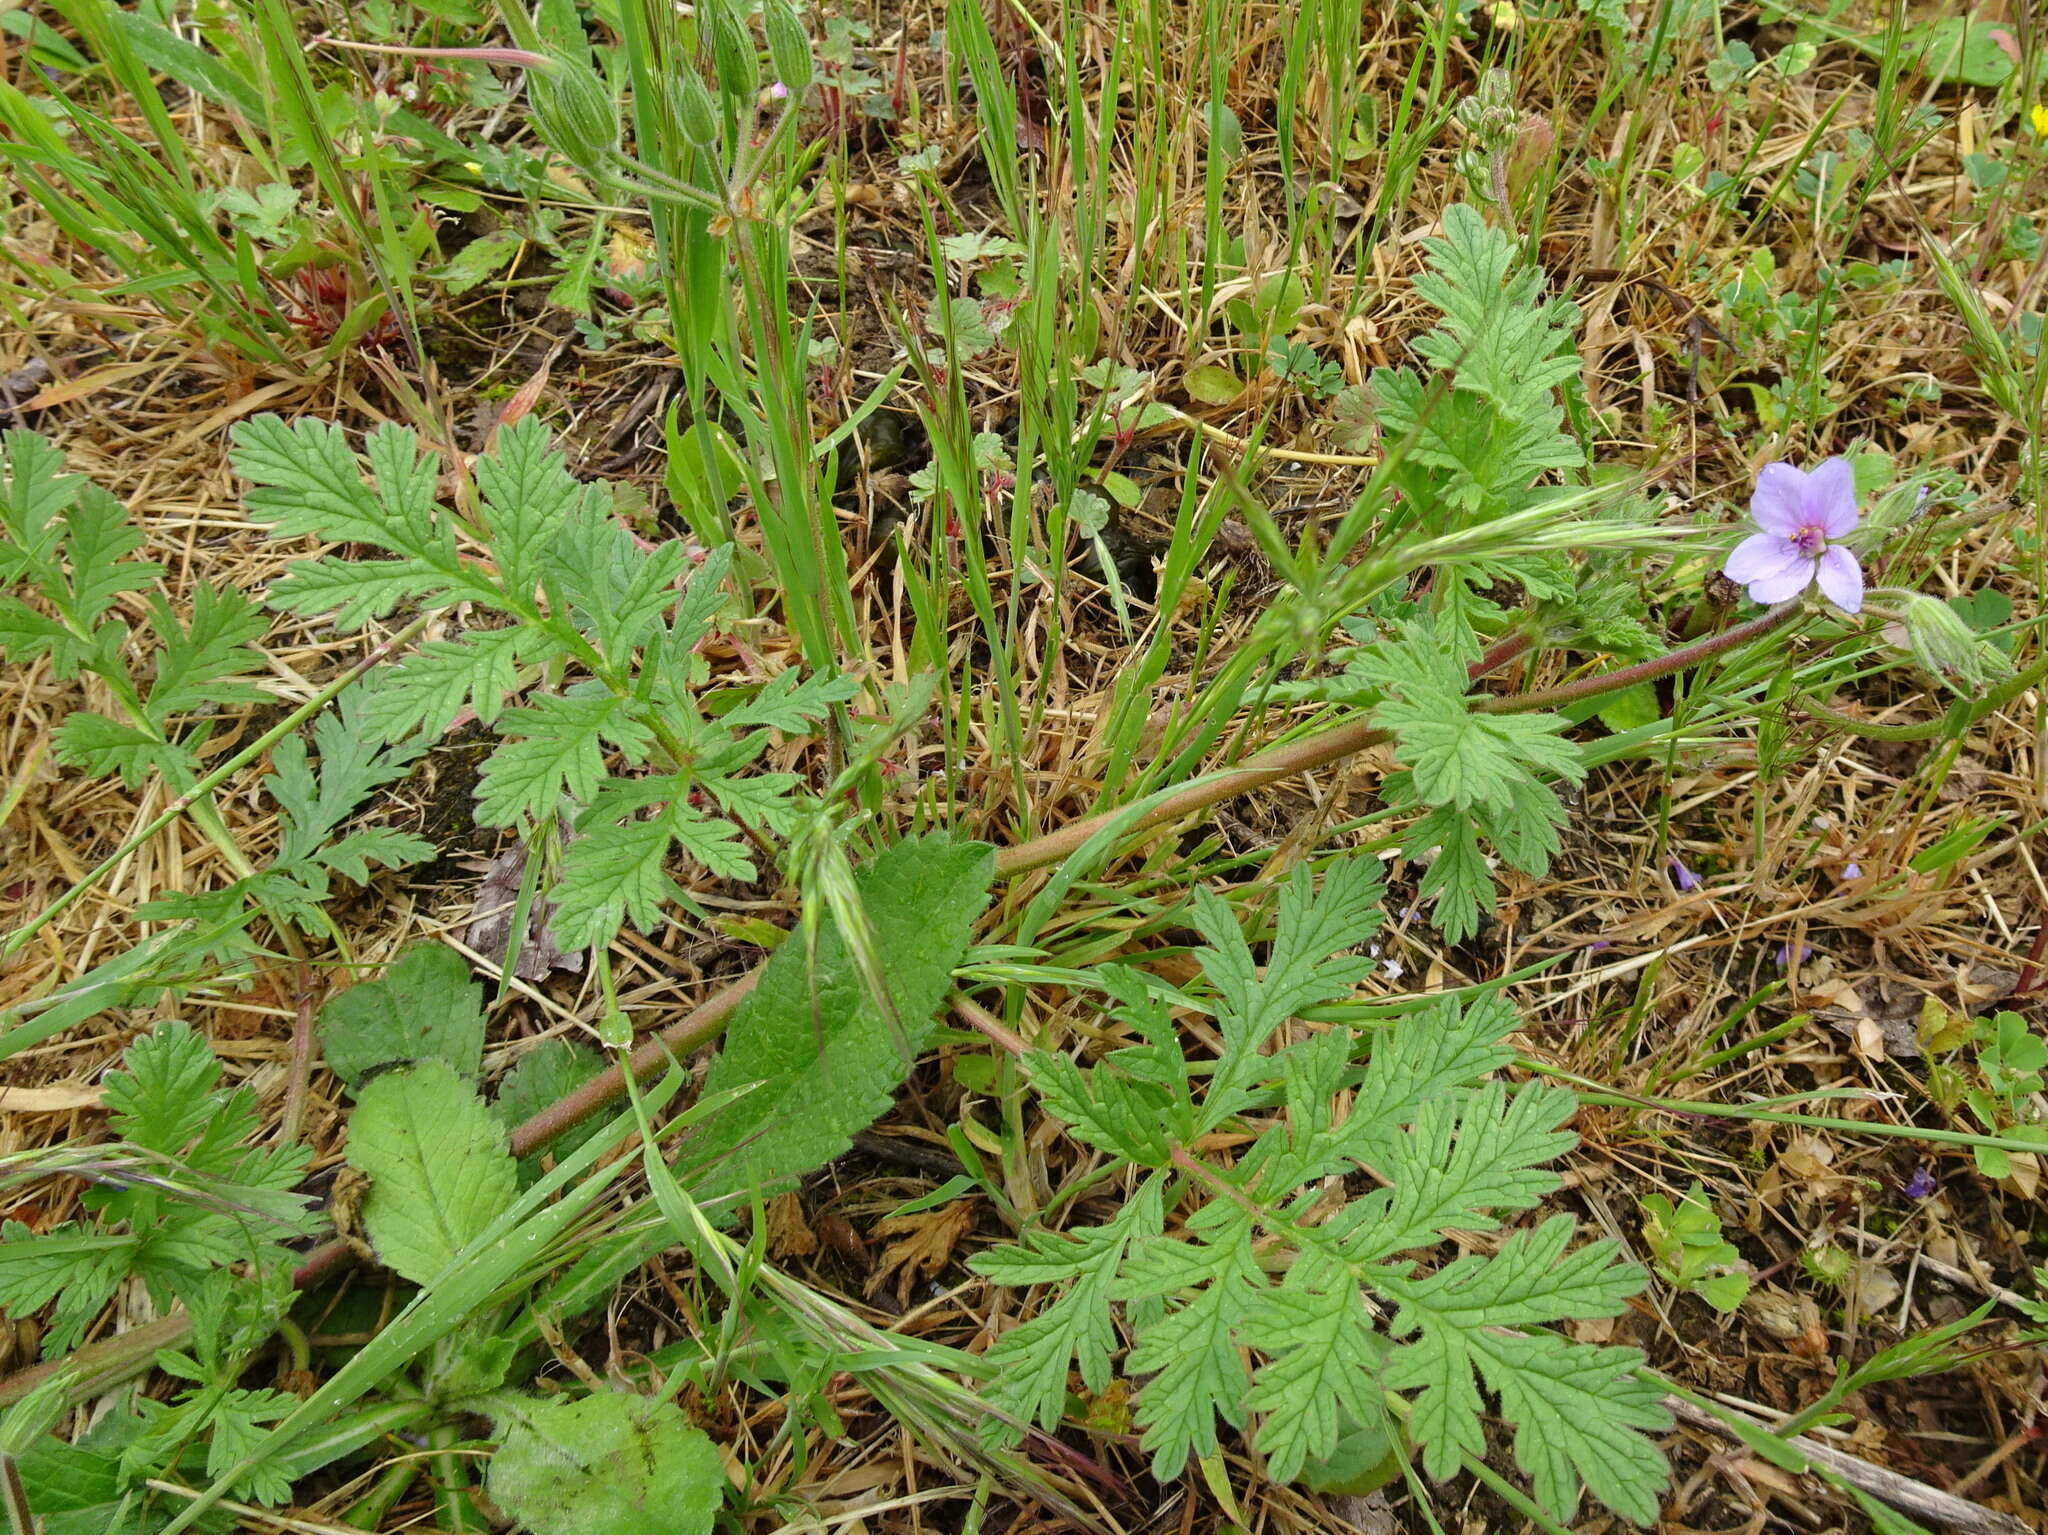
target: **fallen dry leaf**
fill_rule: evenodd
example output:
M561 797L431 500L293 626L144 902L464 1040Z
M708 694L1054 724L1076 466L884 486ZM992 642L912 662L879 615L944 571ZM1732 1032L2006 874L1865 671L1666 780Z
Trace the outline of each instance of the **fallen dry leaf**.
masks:
M1742 1302L1741 1313L1767 1335L1788 1346L1792 1352L1813 1353L1813 1345L1817 1340L1819 1353L1826 1353L1827 1341L1822 1316L1817 1304L1809 1295L1773 1286L1764 1286L1751 1291Z
M820 1245L819 1238L807 1221L800 1199L795 1192L787 1192L770 1201L766 1213L766 1235L771 1254L778 1258L809 1256L817 1251Z
M523 844L515 842L486 866L472 904L471 918L463 942L493 964L504 964L527 856ZM529 912L525 942L521 945L512 969L520 979L535 983L544 979L555 969L581 974L585 960L581 951L566 953L556 944L545 920L552 910L538 906Z
M102 1088L93 1085L60 1083L46 1086L0 1086L0 1113L57 1113L99 1107L102 1101Z
M898 1304L908 1306L910 1292L920 1279L934 1276L950 1263L957 1244L970 1227L973 1211L969 1201L956 1200L936 1209L884 1220L876 1229L878 1235L900 1237L888 1246L867 1283L867 1293L872 1295L882 1287L892 1273L896 1275Z

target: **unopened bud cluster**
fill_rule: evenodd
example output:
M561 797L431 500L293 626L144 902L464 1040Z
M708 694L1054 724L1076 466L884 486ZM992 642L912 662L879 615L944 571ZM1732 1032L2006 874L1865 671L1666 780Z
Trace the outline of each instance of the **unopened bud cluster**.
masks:
M705 0L695 10L711 64L709 80L694 67L678 68L662 85L668 119L697 150L716 151L733 119L745 120L759 103L797 102L815 77L811 42L803 22L790 0L762 0L762 26L775 81L764 94L760 54L753 34L735 5ZM529 68L529 93L537 129L550 146L585 173L606 181L635 167L621 164L621 111L616 97L604 78L587 63L571 57L525 53L519 60Z

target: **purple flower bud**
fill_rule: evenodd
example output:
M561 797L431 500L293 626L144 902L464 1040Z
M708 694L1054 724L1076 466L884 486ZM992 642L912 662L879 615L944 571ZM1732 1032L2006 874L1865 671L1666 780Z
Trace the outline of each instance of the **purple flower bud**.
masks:
M1776 952L1776 962L1780 969L1788 968L1793 962L1789 944L1780 944ZM1813 956L1815 951L1810 945L1801 945L1798 962L1802 964Z
M1936 1191L1937 1185L1935 1178L1925 1167L1916 1168L1903 1191L1908 1198L1918 1200L1926 1199Z
M1668 859L1672 872L1673 882L1679 892L1688 893L1701 888L1702 879L1687 867L1677 856L1673 855Z

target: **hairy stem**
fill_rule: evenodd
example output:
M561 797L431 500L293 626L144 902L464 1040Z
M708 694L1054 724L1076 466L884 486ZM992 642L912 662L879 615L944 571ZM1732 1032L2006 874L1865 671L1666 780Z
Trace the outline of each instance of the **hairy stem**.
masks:
M1158 799L1124 829L1129 836L1392 739L1365 720L1354 720L1256 754L1234 769L1220 772ZM75 1351L69 1358L0 1378L0 1407L13 1402L57 1369L77 1370L81 1384L72 1393L80 1401L148 1369L160 1348L177 1347L190 1329L183 1312ZM1557 688L1493 699L1479 706L1493 712L1517 712L1595 696L1681 670L1781 628L1800 612L1800 603L1787 603L1718 634L1647 661ZM758 967L709 997L677 1023L643 1041L626 1062L635 1080L646 1079L675 1057L700 1048L716 1038L763 973ZM615 1065L516 1127L509 1140L514 1153L523 1156L624 1096L627 1079ZM1010 877L1063 860L1128 809L1099 814L998 852L997 877ZM337 1239L313 1250L292 1274L295 1288L306 1288L353 1260L353 1250ZM201 783L205 790L281 737L306 711L302 711ZM1475 676L1527 649L1527 643L1504 641L1472 668ZM10 939L2 958L74 897L69 897ZM1794 1123L1809 1122L1807 1116L1768 1114L1739 1108L1722 1112ZM182 808L176 805L143 833L150 836ZM392 648L387 646L348 675L350 681ZM1913 1132L1897 1126L1898 1133L1946 1140L1940 1132ZM341 689L338 684L321 694L322 704ZM1710 1106L1690 1105L1696 1112L1715 1112ZM1954 1137L1972 1143L1996 1138ZM1858 1125L1889 1132L1894 1126Z
M1555 687L1502 696L1481 702L1477 707L1481 713L1518 713L1552 709L1667 676L1729 651L1783 627L1804 611L1803 601L1796 599L1768 609L1765 613L1709 637L1633 665L1594 675Z
M2048 677L2048 651L2029 666L1976 699L1960 698L1942 718L1909 725L1888 726L1856 718L1824 706L1806 694L1800 696L1800 706L1814 717L1845 732L1872 739L1898 741L1933 739L1947 732L1955 721L1965 728L2007 704Z

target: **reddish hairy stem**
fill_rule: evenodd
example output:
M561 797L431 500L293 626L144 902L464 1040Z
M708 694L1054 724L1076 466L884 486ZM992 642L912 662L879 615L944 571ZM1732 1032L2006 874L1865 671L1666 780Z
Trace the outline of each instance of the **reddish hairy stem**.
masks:
M1785 626L1803 610L1803 602L1797 599L1769 608L1765 613L1702 640L1618 670L1587 677L1560 686L1485 700L1477 706L1484 713L1518 713L1553 708L1666 676L1733 649Z
M759 966L708 998L681 1020L642 1042L628 1058L635 1081L646 1080L672 1058L686 1055L716 1038L740 1003L758 983L763 970ZM624 1076L616 1064L517 1126L509 1138L514 1155L525 1156L552 1138L614 1102L624 1094Z
M1522 628L1491 646L1469 669L1470 676L1475 680L1490 674L1532 647L1534 640L1533 632Z
M1253 755L1236 767L1167 797L1128 827L1131 836L1284 778L1319 767L1391 738L1391 733L1356 720ZM1569 703L1670 674L1773 632L1796 617L1803 605L1794 600L1713 636L1644 662L1554 688L1488 699L1477 706L1488 713L1521 712ZM176 1347L189 1330L189 1319L180 1313L74 1351L69 1357L0 1378L0 1406L11 1405L57 1368L77 1368L96 1390L147 1370L158 1349ZM674 1057L693 1051L714 1040L762 974L760 966L706 999L681 1020L643 1042L628 1059L636 1081L647 1078ZM615 1065L516 1127L509 1138L512 1151L522 1156L617 1100L624 1094L624 1076ZM1108 812L1073 822L1051 833L1000 851L995 862L999 879L1057 862L1071 854L1120 812ZM353 1260L354 1250L338 1239L314 1249L293 1273L294 1287L304 1289ZM1476 680L1530 647L1526 633L1498 642L1470 670Z

